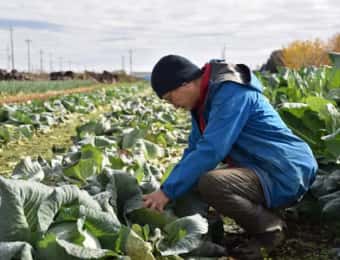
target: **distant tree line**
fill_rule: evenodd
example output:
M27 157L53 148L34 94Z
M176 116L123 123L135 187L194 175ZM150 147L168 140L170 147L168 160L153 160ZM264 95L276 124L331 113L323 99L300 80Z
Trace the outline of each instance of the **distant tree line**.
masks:
M266 63L262 66L261 70L266 70L272 72L277 72L278 67L282 66L294 69L298 69L304 67L315 66L319 67L325 65L330 65L331 62L327 53L331 51L336 52L340 52L340 33L337 33L327 41L323 41L318 38L311 40L302 41L298 40L294 41L281 49L273 51L270 57Z

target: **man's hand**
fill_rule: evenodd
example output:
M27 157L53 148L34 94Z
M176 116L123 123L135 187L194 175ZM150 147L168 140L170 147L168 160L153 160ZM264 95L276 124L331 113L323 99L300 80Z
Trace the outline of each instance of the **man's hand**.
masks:
M151 193L143 196L144 203L144 207L159 211L159 212L163 212L163 210L165 206L169 201L170 200L162 190L158 190L156 191Z

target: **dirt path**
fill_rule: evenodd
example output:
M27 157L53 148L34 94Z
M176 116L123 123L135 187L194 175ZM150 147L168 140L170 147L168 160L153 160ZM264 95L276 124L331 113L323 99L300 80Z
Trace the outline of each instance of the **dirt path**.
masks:
M8 103L22 103L31 100L35 100L37 99L42 100L46 100L52 97L54 97L78 93L85 93L92 92L92 91L106 87L113 86L111 85L107 85L100 84L89 87L81 87L72 89L57 91L49 91L45 93L23 93L19 95L9 96L0 97L0 105Z

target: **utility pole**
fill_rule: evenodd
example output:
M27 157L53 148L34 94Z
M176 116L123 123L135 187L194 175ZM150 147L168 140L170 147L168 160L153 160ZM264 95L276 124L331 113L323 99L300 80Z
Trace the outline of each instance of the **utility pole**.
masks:
M16 69L15 68L14 57L14 46L13 33L13 29L11 25L10 30L10 36L11 52L11 58L12 70Z
M121 58L122 72L125 72L125 57L124 54Z
M49 53L49 71L52 72L53 70L53 66L52 53Z
M63 71L63 58L61 57L59 57L59 65L60 71Z
M43 51L44 50L40 49L40 73L43 73L44 70L43 65Z
M133 53L132 49L129 50L130 64L130 75L132 75L132 70L133 60L133 56L132 58Z
M7 67L7 70L10 70L11 57L10 53L10 49L9 45L7 45L6 52Z
M226 45L225 43L222 49L221 57L224 61L226 58Z
M0 59L2 62L2 55L4 55L5 57L6 53L6 49L0 49ZM2 66L1 62L0 65L0 71L2 67ZM4 67L5 69L5 66Z
M30 73L31 71L31 65L30 50L30 45L32 41L30 39L26 39L25 41L27 45L27 72Z

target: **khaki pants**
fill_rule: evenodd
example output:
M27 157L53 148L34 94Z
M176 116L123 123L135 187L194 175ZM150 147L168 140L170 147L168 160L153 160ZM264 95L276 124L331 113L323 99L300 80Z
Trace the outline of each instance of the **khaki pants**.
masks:
M227 169L219 169L211 171L203 175L200 179L197 187L193 190L182 197L175 202L175 214L180 217L199 213L206 218L209 206L213 207L218 213L231 218L250 234L255 234L277 230L282 230L284 223L273 211L265 207L265 200L262 188L258 178L254 172L245 168L231 168Z

